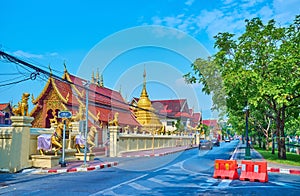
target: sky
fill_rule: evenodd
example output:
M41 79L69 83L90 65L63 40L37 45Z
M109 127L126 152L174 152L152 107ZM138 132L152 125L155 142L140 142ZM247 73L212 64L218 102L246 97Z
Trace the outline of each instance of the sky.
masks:
M251 19L258 16L265 23L272 19L282 26L292 23L296 15L300 13L300 5L299 0L169 0L134 0L130 1L116 0L64 1L54 0L48 1L16 0L2 2L0 9L0 50L13 55L48 71L50 66L54 74L62 76L65 64L70 73L89 80L93 72L102 74L105 87L119 91L125 99L129 101L134 97L140 97L143 80L143 73L146 69L146 75L148 95L151 100L168 99L187 99L189 108L193 108L195 112L203 112L203 119L216 118L216 114L210 110L212 104L211 97L202 93L200 84L186 84L182 76L187 73L192 71L191 64L198 58L205 58L218 52L214 47L214 36L220 32L228 32L240 35L245 31L245 19ZM28 92L37 97L41 92L47 80L47 76L41 75L34 80L28 80L16 84L6 85L12 82L29 78L33 70L0 60L0 103L12 102L14 106L20 99L23 92Z

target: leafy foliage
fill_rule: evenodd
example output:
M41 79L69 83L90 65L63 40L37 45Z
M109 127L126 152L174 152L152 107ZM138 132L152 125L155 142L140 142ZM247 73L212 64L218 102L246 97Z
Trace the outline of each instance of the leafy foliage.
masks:
M266 25L258 18L254 18L250 20L246 20L246 29L244 33L236 39L234 35L228 32L222 33L218 33L215 37L216 41L214 46L219 50L216 54L207 60L201 59L197 59L192 66L194 73L189 73L184 76L188 82L199 82L204 85L203 92L213 95L213 108L221 111L229 117L232 125L239 129L244 118L243 110L247 104L250 108L250 118L253 126L262 130L268 136L271 121L275 123L278 147L278 157L281 159L286 159L285 139L284 127L287 120L292 119L297 119L299 115L300 85L300 59L299 55L300 47L300 36L299 31L300 25L300 15L295 18L294 23L286 27L277 26L275 20L270 20Z

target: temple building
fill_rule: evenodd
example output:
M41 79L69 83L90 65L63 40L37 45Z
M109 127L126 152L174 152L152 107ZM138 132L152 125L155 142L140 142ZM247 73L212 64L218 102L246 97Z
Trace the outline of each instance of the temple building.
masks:
M35 117L32 123L33 127L48 128L51 126L51 120L57 117L59 111L71 111L74 117L79 116L78 120L85 120L86 91L83 85L88 83L88 81L71 74L69 74L66 67L61 81L55 77L50 76L45 86L40 95L36 98L32 97L32 103L35 105L29 116ZM119 92L104 87L103 83L103 79L98 73L95 78L93 73L91 82L88 87L89 88L88 97L88 127L95 126L97 130L98 139L96 142L99 146L106 142L107 142L108 122L114 118L117 112L119 127L133 130L140 127L140 123L136 120L129 107Z
M159 118L155 113L155 109L153 108L146 89L146 72L144 69L144 73L143 75L144 79L143 83L143 87L140 98L139 99L134 105L138 107L132 107L132 109L138 122L142 125L142 131L148 132L150 133L154 133L154 131L159 132L164 131L164 127Z
M10 103L0 103L0 126L9 126L11 125L11 121L10 118L13 114L12 112L12 108Z
M172 132L176 130L176 126L175 125L178 121L184 126L184 130L187 131L196 130L198 125L200 124L202 118L200 113L194 113L191 108L190 110L186 99L161 100L150 100L146 88L146 74L144 70L144 80L143 87L140 98L133 98L130 103L133 105L132 109L134 112L137 119L142 126L146 128L153 127L157 128L162 127L166 131ZM143 108L143 110L137 108Z

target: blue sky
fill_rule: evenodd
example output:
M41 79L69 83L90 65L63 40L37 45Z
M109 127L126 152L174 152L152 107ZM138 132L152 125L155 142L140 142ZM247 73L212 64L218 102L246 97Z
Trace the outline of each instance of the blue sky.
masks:
M300 5L299 0L237 0L167 0L99 1L60 1L56 0L48 1L18 1L3 1L0 10L1 25L0 36L0 49L14 55L45 69L50 65L53 70L54 74L61 75L64 69L63 65L65 61L69 72L88 79L94 71L99 70L103 74L105 86L116 90L121 90L123 97L129 100L140 95L141 87L143 81L142 74L145 66L147 71L147 86L150 99L164 99L187 98L189 106L197 111L202 111L205 118L216 117L210 110L211 104L210 97L201 93L201 85L186 85L181 76L191 70L190 65L197 57L205 57L215 53L213 36L220 32L228 32L240 35L244 30L244 20L259 17L265 22L274 19L281 25L286 25L292 22L295 16L300 13ZM37 80L6 86L0 86L0 103L12 101L15 105L20 99L22 92L32 92L36 98L45 84L45 78L38 78ZM29 77L30 71L10 63L0 62L0 85Z

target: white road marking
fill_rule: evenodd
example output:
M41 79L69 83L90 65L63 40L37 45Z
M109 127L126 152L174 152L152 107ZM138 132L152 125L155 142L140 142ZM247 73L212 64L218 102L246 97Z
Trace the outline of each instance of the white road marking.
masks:
M148 180L162 185L168 187L186 187L199 188L200 186L200 185L192 183L183 183L185 184L172 183L166 182L156 178L149 178Z
M146 191L152 190L150 188L146 187L134 182L127 184L137 190L141 190Z
M102 193L105 193L109 191L113 191L112 190L117 188L123 185L128 184L144 177L148 175L149 174L145 174L145 175L140 176L136 178L132 179L128 181L126 181L124 182L109 188L95 193L93 194L91 194L91 196L102 195L104 194Z
M233 180L225 179L221 181L218 185L219 188L225 188L229 187L229 186L232 181Z

